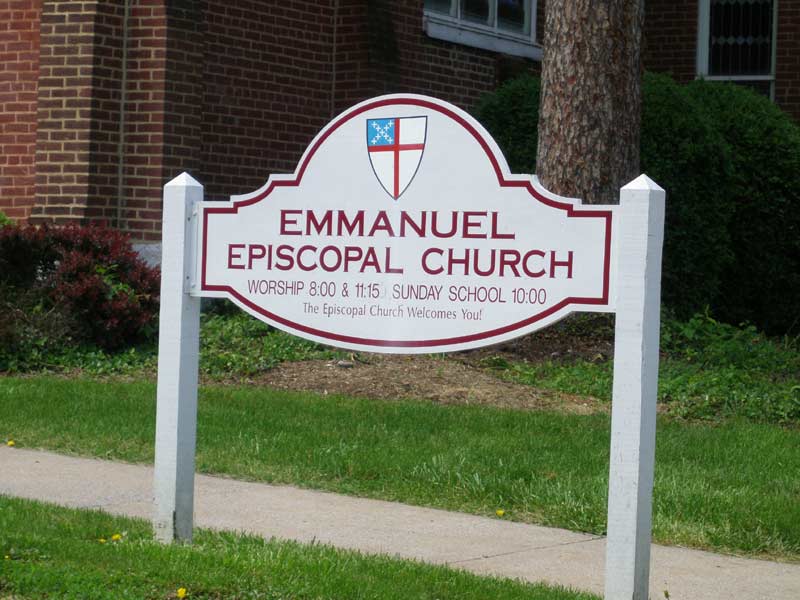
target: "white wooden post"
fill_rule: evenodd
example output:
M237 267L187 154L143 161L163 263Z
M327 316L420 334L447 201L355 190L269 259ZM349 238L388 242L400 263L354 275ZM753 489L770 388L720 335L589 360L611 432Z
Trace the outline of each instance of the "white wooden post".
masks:
M656 405L658 373L660 318L660 284L665 198L665 191L644 174L622 188L618 222L617 270L617 300L613 388L605 589L605 600L648 600L648 590L652 513L652 495L655 453Z
M203 187L188 174L183 173L165 185L163 201L162 248L156 431L154 485L155 512L154 525L156 539L167 544L174 541L192 542L197 405L200 299L189 294L195 263L196 206L203 198Z

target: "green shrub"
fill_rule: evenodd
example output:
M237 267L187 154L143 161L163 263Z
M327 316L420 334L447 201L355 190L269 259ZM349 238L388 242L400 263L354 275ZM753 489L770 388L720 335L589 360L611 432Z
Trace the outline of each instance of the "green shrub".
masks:
M512 172L521 173L535 173L538 138L537 132L539 108L540 80L532 76L523 76L509 81L492 93L483 96L474 110L475 116L490 133L501 147Z
M739 327L719 322L706 313L700 313L685 321L678 321L669 317L664 319L661 332L661 350L666 356L661 368L659 400L666 404L669 414L692 419L715 419L721 417L743 417L751 420L795 425L800 423L800 350L798 340L786 337L782 340L770 339L751 325Z
M734 211L730 229L734 259L724 271L718 297L713 306L720 318L733 323L748 321L771 333L797 332L800 327L797 303L800 298L800 127L766 98L744 87L731 84L697 81L687 86L688 94L698 103L728 144L732 169L725 186Z
M34 368L48 368L53 366L54 357L73 342L73 333L77 326L75 319L64 306L51 302L44 297L40 289L23 289L0 285L0 372L19 372Z
M796 380L800 375L800 340L787 337L783 339L771 339L751 325L735 326L720 322L706 312L696 314L687 321L677 320L669 316L663 316L661 331L661 351L672 358L706 367L729 367L752 373L758 373L769 377L773 380Z
M238 309L232 314L205 313L202 318L200 361L200 371L212 377L248 377L271 369L284 362L336 357L338 354L317 344L275 329Z
M4 227L8 225L13 225L13 223L1 210L0 213L0 228Z
M668 191L662 290L665 303L682 316L689 316L715 300L722 272L732 260L727 229L732 211L725 194L725 182L727 175L726 145L696 101L668 77L648 74L643 81L642 170ZM535 165L540 84L537 78L526 76L510 82L482 99L474 111L476 116L489 131L503 150L513 172L534 173Z
M662 75L646 74L643 83L642 131L641 140L641 170L661 185L667 192L662 289L663 302L682 317L687 317L713 303L717 295L722 275L732 260L728 227L734 210L727 196L725 183L729 176L727 150L724 141L702 109L684 90L669 77Z

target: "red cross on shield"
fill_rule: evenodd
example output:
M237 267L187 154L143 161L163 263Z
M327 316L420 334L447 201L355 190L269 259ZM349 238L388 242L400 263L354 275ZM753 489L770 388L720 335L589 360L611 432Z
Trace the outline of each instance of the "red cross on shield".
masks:
M385 191L396 201L408 187L419 169L425 145L427 125L427 116L420 117L399 117L380 119L367 119L367 148L371 164L376 177Z

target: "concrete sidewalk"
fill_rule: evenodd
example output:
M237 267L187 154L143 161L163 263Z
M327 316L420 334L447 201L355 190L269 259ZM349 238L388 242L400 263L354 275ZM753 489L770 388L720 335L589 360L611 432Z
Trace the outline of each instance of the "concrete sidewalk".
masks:
M359 499L342 495L205 476L196 477L196 527L242 531L267 537L320 542L370 553L379 553L447 565L484 575L488 574L534 582L558 584L603 595L604 538L561 530L375 500ZM47 501L71 507L101 509L111 513L149 519L152 511L152 467L62 456L46 452L1 447L0 452L0 494ZM652 545L651 599L665 599L665 589L674 600L735 599L740 600L797 600L800 596L800 566L725 556L700 551Z

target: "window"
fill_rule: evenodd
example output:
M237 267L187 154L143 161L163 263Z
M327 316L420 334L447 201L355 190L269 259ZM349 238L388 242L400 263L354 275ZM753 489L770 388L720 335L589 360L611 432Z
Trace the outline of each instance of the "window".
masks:
M698 76L706 79L732 81L750 87L770 97L774 96L775 60L775 34L777 22L777 0L699 0L699 12L697 67Z
M424 5L425 9L423 23L424 29L430 37L485 49L501 53L531 58L540 60L542 53L541 48L536 41L536 0L425 0Z

